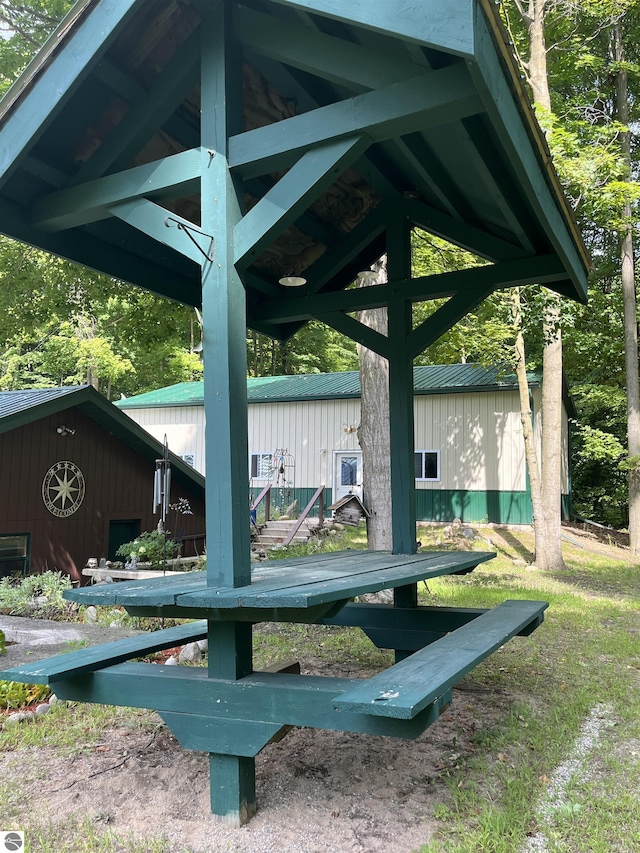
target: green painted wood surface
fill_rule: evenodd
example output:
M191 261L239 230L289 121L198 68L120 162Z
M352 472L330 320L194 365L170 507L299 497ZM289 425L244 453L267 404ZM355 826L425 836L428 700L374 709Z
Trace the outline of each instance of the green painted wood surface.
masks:
M210 798L211 810L220 822L236 827L244 825L256 812L255 771L255 762L253 758L215 753L210 753Z
M305 153L300 159L244 216L234 229L234 263L249 265L281 234L349 168L371 142L367 137L360 135L355 137L329 142Z
M202 573L193 573L186 577L176 576L108 585L109 589L90 587L65 592L66 599L88 604L118 604L135 607L159 607L163 605L177 605L184 607L220 609L251 608L303 608L346 599L363 593L410 584L427 578L467 571L495 556L492 552L425 552L418 554L391 554L387 552L347 551L314 558L305 557L255 565L252 583L239 587L209 585Z
M456 630L486 612L486 609L427 606L408 608L352 603L347 605L336 615L319 620L321 624L360 627L378 648L401 649L415 651ZM534 622L532 627L528 626L518 632L517 636L528 636L538 625Z
M445 691L429 706L409 720L380 717L365 713L336 712L332 705L336 697L361 684L360 679L352 679L256 672L241 680L223 680L210 678L205 669L193 667L167 667L141 663L126 663L56 683L56 694L61 698L76 701L156 709L160 712L187 713L213 718L265 722L404 738L414 739L436 720L442 710L451 700L451 695Z
M51 193L34 206L33 222L36 227L50 231L54 231L92 222L109 216L108 206L139 197L172 192L191 194L197 191L200 183L201 151L194 148L145 165L137 166L122 172L93 180L81 185Z
M222 719L204 715L197 715L189 712L181 713L162 711L160 715L183 748L205 752L248 757L255 757L282 728L278 723L241 720L230 718Z
M200 266L211 250L211 238L201 234L198 227L173 213L168 213L167 209L144 198L141 198L109 206L108 212L162 244L168 246L174 250ZM188 228L188 233L178 228L178 222Z
M377 142L476 114L481 106L468 72L464 64L458 64L320 108L309 114L297 115L263 127L250 130L229 139L230 167L246 178L253 177L286 168L308 149L326 142L365 133Z
M474 3L470 0L415 0L406 3L398 0L382 3L377 0L351 0L347 5L341 0L273 0L278 4L301 11L316 14L374 31L397 36L435 48L467 56L473 55L473 36L472 15Z
M293 68L299 69L333 83L359 92L392 84L424 73L425 67L394 54L371 50L360 45L310 28L302 24L284 20L244 7L234 9L234 34L243 47Z
M534 622L539 623L548 604L540 601L508 600L370 679L337 699L334 705L338 710L409 719L432 702L441 690L448 690L467 673L512 637Z
M206 638L207 634L206 622L200 621L176 627L155 631L86 648L79 649L47 659L23 664L1 672L2 679L28 683L49 684L84 673L90 672L154 652Z

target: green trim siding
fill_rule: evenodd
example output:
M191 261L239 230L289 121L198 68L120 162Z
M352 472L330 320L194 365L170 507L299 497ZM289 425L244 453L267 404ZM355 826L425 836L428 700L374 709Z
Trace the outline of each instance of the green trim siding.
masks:
M442 522L451 522L455 517L467 523L531 524L532 520L531 500L529 494L523 491L502 492L495 490L486 491L423 489L416 489L417 521ZM315 488L294 488L286 491L289 495L284 502L284 508L297 499L301 510L305 507L315 492ZM566 521L569 517L570 495L562 495L562 518ZM325 513L333 501L331 488L326 488L324 493ZM280 505L280 489L274 489L272 496L272 510ZM312 515L317 516L317 506Z
M530 495L523 491L499 491L495 490L485 491L417 489L416 493L418 521L449 522L456 518L468 523L532 524L532 511ZM570 495L562 495L562 516L564 520L569 519Z

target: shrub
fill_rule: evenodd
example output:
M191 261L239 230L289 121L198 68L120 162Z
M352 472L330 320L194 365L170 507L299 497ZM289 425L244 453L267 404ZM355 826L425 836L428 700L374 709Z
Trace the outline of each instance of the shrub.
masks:
M64 590L71 588L71 582L69 576L61 572L49 571L41 574L31 575L25 578L3 578L0 582L0 612L9 615L56 619L66 618L74 605L64 599L63 594Z
M117 551L117 555L127 558L135 557L138 562L150 562L154 568L161 567L165 559L172 559L178 555L180 546L174 540L170 539L170 532L168 531L164 534L156 531L142 533L134 540L120 546Z

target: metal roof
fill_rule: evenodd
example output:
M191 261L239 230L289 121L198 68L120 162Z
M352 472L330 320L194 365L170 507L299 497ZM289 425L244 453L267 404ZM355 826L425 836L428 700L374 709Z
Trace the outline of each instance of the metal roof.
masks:
M324 400L360 397L360 379L358 370L320 374L308 374L247 378L248 402L253 403ZM457 364L414 367L414 394L419 395L453 393L470 393L476 391L517 390L516 376L496 367L486 367L476 364ZM178 384L118 401L115 405L122 409L204 405L203 381ZM540 385L540 377L532 372L529 376L530 388Z
M16 391L0 391L0 435L46 417L75 407L99 425L122 441L143 457L153 460L162 456L163 446L146 431L91 386L84 385L49 389L28 389ZM204 476L170 452L173 474L177 481L204 495Z

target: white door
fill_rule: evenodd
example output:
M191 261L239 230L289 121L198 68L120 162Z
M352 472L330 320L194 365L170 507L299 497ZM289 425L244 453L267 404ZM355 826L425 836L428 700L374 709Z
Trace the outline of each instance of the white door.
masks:
M334 475L332 500L335 502L349 493L355 494L362 499L362 455L361 451L341 451L334 453Z

